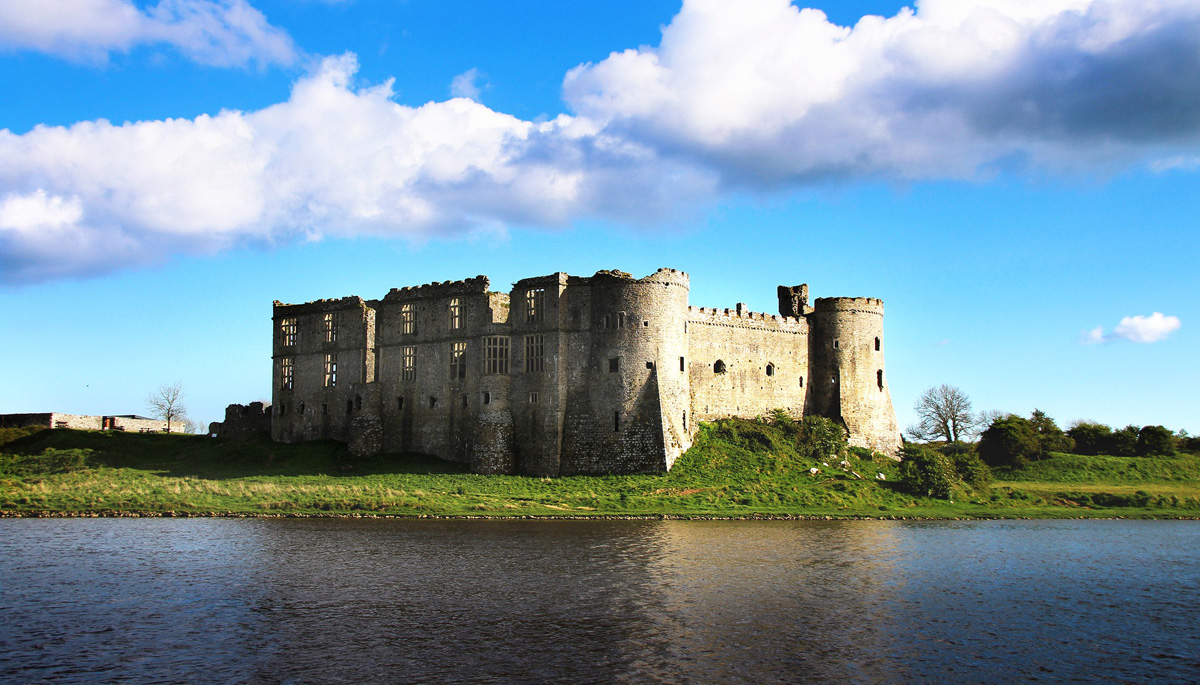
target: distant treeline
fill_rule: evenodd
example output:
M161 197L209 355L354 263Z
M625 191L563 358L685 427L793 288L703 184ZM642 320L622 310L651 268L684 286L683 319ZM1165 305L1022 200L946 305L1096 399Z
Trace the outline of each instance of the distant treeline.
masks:
M1053 419L1040 410L1035 410L1029 418L1011 415L995 418L981 435L978 445L979 456L990 466L1023 467L1031 462L1047 458L1053 452L1086 455L1134 456L1147 457L1175 454L1179 452L1200 452L1200 438L1189 436L1185 430L1176 433L1161 425L1136 426L1130 425L1117 429L1096 422L1078 421L1065 431L1061 430Z

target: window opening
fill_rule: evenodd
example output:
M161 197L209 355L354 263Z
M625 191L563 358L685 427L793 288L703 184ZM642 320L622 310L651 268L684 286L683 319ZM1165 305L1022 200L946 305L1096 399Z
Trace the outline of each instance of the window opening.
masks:
M839 341L840 340L836 339L833 342L833 348L835 349L839 349Z
M415 381L415 347L410 346L402 347L402 371L401 376L403 381Z
M336 342L338 338L338 333L339 323L336 313L326 313L323 318L323 322L325 338L325 342L329 343Z
M531 392L529 398L529 403L539 403L539 396L538 392Z
M283 389L291 390L294 386L294 362L292 358L283 358L281 362L281 385Z
M286 414L286 405L280 402L279 407L279 413L278 411L279 416L285 416Z
M687 430L688 426L687 421L687 412L685 411L683 412L682 413L682 423L684 430Z
M461 379L465 378L466 372L466 342L456 342L451 344L450 367L450 379Z
M466 409L468 405L468 401L467 394L466 396L465 394L461 396L461 404L462 408Z
M355 400L355 407L356 411L361 411L362 407L362 400L361 395L356 395Z
M619 369L619 357L615 358L610 358L608 361L608 369L610 373L616 373Z
M775 367L773 363L768 363L766 367L766 375L769 377L773 376L775 372Z
M297 345L298 331L297 319L293 317L281 319L282 344L285 346L293 346Z
M725 363L721 360L717 360L713 365L714 373L719 374L726 372L726 367Z
M322 403L322 414L324 415L328 415L328 404L326 403Z
M397 410L401 412L404 408L404 397L400 395L397 399Z
M429 396L429 407L432 408L436 408L437 404L437 398L433 396Z
M649 321L647 320L643 320L642 325L644 328L648 328L649 326Z
M804 379L805 378L801 377L799 379L799 387L803 388L804 386Z
M485 337L485 374L509 374L509 359L510 341L508 337L498 336Z
M349 415L353 413L353 401L349 399L346 402L346 413Z
M617 316L617 328L623 328L625 321L625 312L620 312Z
M646 368L651 370L655 367L653 361L648 361L644 364L646 364Z
M451 298L449 306L449 328L452 330L460 330L463 324L462 315L463 315L461 298Z
M403 304L400 311L401 331L402 335L412 335L416 333L415 320L415 315L414 304Z
M879 337L875 337L874 341L875 347L875 351L880 351L881 349L881 340Z
M484 391L482 397L482 403L489 406L491 398L490 392Z
M335 387L337 383L337 354L326 354L324 357L324 383L325 387Z
M620 432L620 412L615 410L613 415L614 427L614 432Z
M301 402L299 406L299 414L302 415L305 413L305 403Z
M679 368L680 372L685 372L686 370L685 361L685 357L681 356L680 358L679 356Z
M544 316L545 296L545 288L538 288L526 290L526 322L535 322L543 320Z
M525 336L525 372L542 372L544 369L544 337L542 334Z
M877 382L878 388L882 391L884 386L883 383L883 370L877 370Z

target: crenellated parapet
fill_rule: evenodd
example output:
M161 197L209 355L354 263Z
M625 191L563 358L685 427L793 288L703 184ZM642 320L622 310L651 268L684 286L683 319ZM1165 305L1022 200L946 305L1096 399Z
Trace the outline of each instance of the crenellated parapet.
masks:
M383 301L387 303L398 301L446 297L461 295L487 294L490 284L489 278L481 274L473 278L454 281L436 282L415 286L408 286L400 288L393 288L384 296Z
M359 296L348 296L340 298L316 300L304 303L290 304L275 300L273 304L276 317L283 315L290 316L297 316L346 310L351 308L370 309L369 303Z

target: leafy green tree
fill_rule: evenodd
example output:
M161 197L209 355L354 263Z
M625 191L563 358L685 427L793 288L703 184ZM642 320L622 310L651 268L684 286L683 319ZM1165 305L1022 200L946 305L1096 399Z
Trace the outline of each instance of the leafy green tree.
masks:
M1121 429L1113 432L1112 441L1109 452L1111 455L1120 456L1137 456L1137 439L1140 432L1139 426L1129 425Z
M1000 466L1018 468L1026 466L1040 455L1041 449L1038 432L1031 421L1015 415L1011 415L994 421L982 434L978 446L979 457L990 467Z
M1074 441L1058 427L1055 421L1039 409L1035 409L1031 415L1030 422L1038 434L1039 450L1038 459L1046 459L1051 452L1070 452L1074 447Z
M1086 455L1097 455L1110 453L1113 440L1112 430L1108 425L1087 421L1078 421L1067 432L1068 436L1075 441L1075 453Z
M1148 426L1143 427L1139 432L1136 444L1136 450L1139 456L1162 455L1168 455L1175 453L1175 440L1174 435L1171 431L1160 425Z

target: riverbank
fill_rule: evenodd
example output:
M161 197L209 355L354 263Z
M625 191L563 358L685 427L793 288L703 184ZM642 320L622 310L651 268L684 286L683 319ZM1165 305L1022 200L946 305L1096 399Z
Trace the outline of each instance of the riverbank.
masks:
M340 443L330 441L283 446L266 440L224 441L198 436L54 430L7 438L0 446L0 516L263 516L463 518L899 519L1014 518L1200 518L1200 457L1189 455L1149 458L1058 455L1021 471L999 472L991 487L956 494L954 501L917 497L903 491L898 464L882 456L853 455L843 464L802 458L773 426L752 422L739 422L708 429L667 475L540 478L471 475L460 465L423 455L397 454L355 461Z

